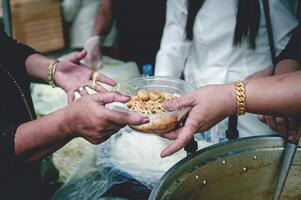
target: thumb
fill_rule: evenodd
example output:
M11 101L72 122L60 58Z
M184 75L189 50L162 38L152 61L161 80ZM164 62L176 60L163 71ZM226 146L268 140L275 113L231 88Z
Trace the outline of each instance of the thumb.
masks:
M86 50L82 50L81 52L76 53L72 56L69 58L69 61L73 63L78 63L87 56L87 52Z
M168 111L173 111L183 109L183 108L191 106L192 102L191 98L188 97L188 96L185 96L171 100L168 101L163 104L163 107Z

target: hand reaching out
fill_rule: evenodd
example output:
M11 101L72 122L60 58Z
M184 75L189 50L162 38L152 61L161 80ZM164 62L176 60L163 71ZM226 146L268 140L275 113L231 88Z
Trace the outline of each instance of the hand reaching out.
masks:
M226 117L233 114L236 110L235 105L235 96L233 92L226 86L219 87L213 86L203 87L185 96L166 102L164 106L168 111L176 110L187 107L191 107L191 111L189 112L188 117L183 127L181 127L167 134L161 136L170 139L175 141L161 152L161 158L172 154L184 147L191 139L195 133L199 132L203 132L211 128L216 124L221 121ZM220 98L211 94L219 94Z
M86 57L88 51L84 50L78 53L77 53L70 57L65 59L58 63L54 76L55 83L60 87L64 89L68 96L68 103L71 103L74 99L74 93L78 88L86 86L91 87L92 85L92 80L93 71L79 62ZM103 83L114 86L116 82L109 78L104 75L100 74L101 75L97 75L96 80ZM97 83L95 90L99 92L105 92L106 90L99 85ZM84 92L80 95L85 95L88 94Z

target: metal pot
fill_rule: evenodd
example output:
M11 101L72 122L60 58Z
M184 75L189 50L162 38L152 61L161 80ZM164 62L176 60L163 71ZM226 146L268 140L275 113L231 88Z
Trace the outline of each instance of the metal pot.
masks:
M281 158L284 148L284 141L280 137L266 136L256 136L258 137L243 138L214 145L199 151L192 155L182 160L169 170L161 179L159 183L152 192L149 199L172 200L192 200L196 199L201 200L255 200L264 200L271 199L275 186L278 172L280 168ZM299 144L298 149L289 174L287 180L282 196L281 200L294 200L301 199L301 148Z

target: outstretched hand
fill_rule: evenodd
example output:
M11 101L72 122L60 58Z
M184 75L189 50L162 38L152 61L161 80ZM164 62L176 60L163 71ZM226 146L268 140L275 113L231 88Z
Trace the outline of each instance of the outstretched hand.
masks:
M166 102L164 106L168 111L172 111L184 108L191 107L191 111L189 112L188 117L183 127L181 127L169 133L160 136L173 140L175 141L161 152L161 157L165 157L170 155L176 152L185 146L192 138L195 133L199 132L203 132L209 129L222 120L226 117L233 114L236 110L235 105L235 96L234 91L232 85L225 85L221 86L211 86L203 87L185 96ZM214 94L221 94L219 95L212 95Z
M93 71L79 62L86 57L88 51L84 50L78 53L77 53L70 57L63 60L57 64L56 73L55 71L54 77L55 83L60 87L67 93L68 97L68 103L71 103L74 99L74 93L78 88L83 87L92 87L92 80ZM113 86L117 83L104 75L100 74L101 75L97 75L96 80L97 81ZM100 85L96 84L95 90L98 92L103 92L107 90L103 89ZM83 94L83 96L87 94L85 91Z

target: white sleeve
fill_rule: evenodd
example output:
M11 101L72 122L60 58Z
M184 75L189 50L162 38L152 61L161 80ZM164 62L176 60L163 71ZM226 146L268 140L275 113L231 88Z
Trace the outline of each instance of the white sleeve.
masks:
M270 0L270 13L272 26L274 37L274 43L276 51L276 54L279 55L281 51L285 48L290 38L292 32L294 28L298 25L298 21L296 17L296 10L298 2L298 0L291 0L287 1L279 0Z
M78 12L81 7L82 0L64 0L62 3L63 12L64 16L64 19L68 22L72 22L76 16Z
M191 42L186 39L186 30L185 30L187 18L187 0L168 0L167 2L166 23L164 29L163 36L162 36L160 49L157 54L155 68L155 76L167 76L180 77L184 68L185 61L188 55L189 50Z

